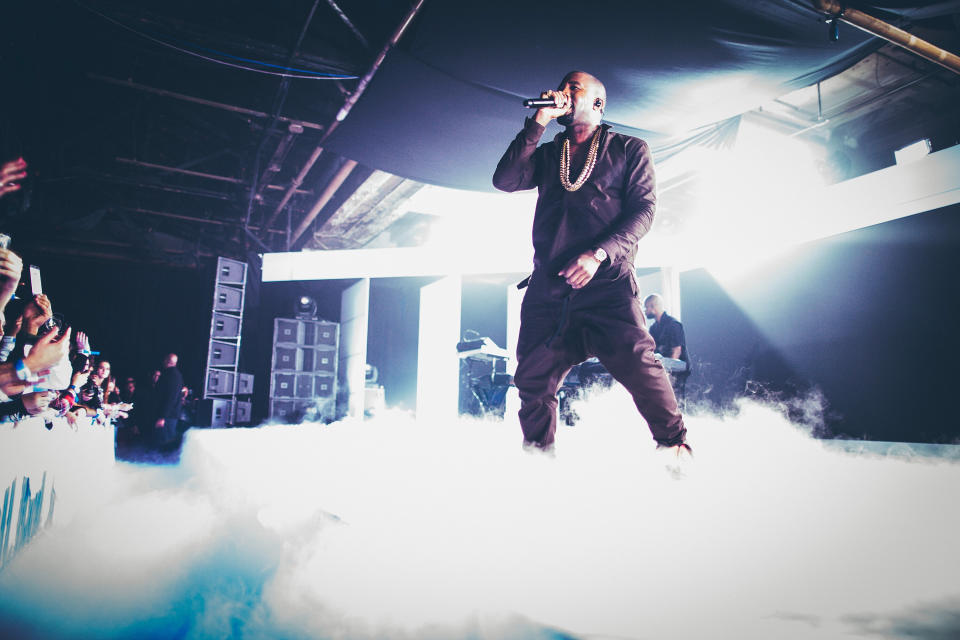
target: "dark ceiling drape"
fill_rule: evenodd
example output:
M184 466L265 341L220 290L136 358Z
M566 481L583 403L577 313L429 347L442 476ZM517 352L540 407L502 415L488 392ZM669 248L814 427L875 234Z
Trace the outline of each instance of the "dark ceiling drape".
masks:
M607 120L619 130L645 138L655 150L682 145L686 136L702 136L705 127L724 121L784 93L816 82L845 69L878 47L882 42L848 25L841 25L839 42L829 41L828 26L808 2L788 0L595 1L551 4L513 0L486 0L482 2L428 2L397 50L392 51L360 101L328 142L329 149L372 167L431 184L490 191L490 177L498 158L527 115L518 100L556 86L567 70L585 69L605 82L608 95ZM859 5L862 9L901 23L960 12L960 2L890 2ZM547 136L557 132L552 124Z

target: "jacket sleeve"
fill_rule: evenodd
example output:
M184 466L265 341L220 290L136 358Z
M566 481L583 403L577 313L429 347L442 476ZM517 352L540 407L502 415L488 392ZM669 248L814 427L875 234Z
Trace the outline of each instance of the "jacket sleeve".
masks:
M531 118L527 118L524 127L511 143L499 162L493 176L493 184L497 189L508 192L530 189L538 185L540 180L539 154L535 151L545 128Z
M627 150L624 191L621 214L615 221L606 237L600 239L597 245L605 250L611 263L616 263L628 255L638 242L651 228L656 208L656 181L651 152L646 142L640 140L638 144L630 144Z

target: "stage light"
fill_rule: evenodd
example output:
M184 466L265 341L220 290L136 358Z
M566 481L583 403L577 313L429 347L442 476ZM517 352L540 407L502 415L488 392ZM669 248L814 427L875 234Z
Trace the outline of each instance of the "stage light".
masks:
M317 318L317 303L315 299L308 296L304 295L299 297L295 306L295 312L296 318L304 320L312 320Z

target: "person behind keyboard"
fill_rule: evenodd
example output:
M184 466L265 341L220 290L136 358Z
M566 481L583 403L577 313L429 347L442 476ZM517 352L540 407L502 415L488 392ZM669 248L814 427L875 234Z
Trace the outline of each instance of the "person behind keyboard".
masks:
M664 357L681 360L689 366L689 359L686 348L685 335L682 323L664 311L662 297L655 293L645 297L644 304L646 318L655 320L654 324L649 328L650 335L654 338L656 345L655 351Z

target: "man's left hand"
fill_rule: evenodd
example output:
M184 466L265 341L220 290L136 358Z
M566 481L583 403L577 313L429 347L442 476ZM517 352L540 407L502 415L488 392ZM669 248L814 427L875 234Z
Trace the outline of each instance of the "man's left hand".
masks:
M593 252L588 251L580 255L571 262L559 275L565 278L567 283L574 289L579 289L585 286L594 276L600 265Z

